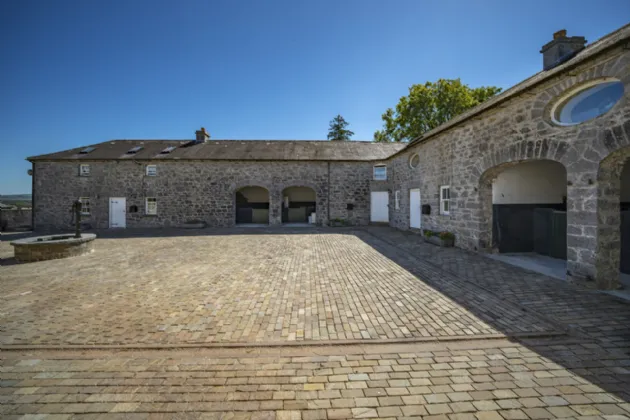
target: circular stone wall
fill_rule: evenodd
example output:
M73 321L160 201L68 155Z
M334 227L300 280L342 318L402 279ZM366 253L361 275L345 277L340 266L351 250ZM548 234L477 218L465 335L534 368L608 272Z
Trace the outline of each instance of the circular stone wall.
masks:
M54 235L44 236L22 239L11 242L11 244L14 248L15 259L19 262L29 262L65 258L87 254L93 252L93 242L96 237L96 234L81 234L81 238L75 238L73 234L64 234L60 235Z

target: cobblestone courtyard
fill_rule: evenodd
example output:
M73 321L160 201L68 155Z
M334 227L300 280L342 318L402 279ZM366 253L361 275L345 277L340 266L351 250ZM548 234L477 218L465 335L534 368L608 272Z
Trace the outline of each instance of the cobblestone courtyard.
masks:
M423 244L417 236L383 227L352 230L225 230L194 232L102 234L90 256L28 264L14 264L7 241L0 243L0 415L9 418L251 418L268 419L405 418L502 420L581 417L618 419L630 417L630 306L606 295L527 272L475 254Z

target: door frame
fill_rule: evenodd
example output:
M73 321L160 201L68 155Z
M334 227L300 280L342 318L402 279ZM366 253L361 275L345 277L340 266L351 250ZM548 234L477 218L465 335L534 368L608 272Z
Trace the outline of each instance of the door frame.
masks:
M390 223L389 216L389 191L370 191L370 223ZM375 211L374 202L374 194L381 195L385 195L386 199L385 202L384 211L386 214L387 220L374 220L374 209Z
M109 228L126 228L126 197L110 197L109 200ZM118 226L112 226L113 216L114 214L112 210L112 201L114 200L118 200L123 202L122 208L122 212L124 216L122 225Z
M421 196L421 192L420 188L413 188L409 190L409 227L412 229L421 229L422 227L422 216L421 205L422 201ZM418 226L413 228L412 223L412 201L411 197L413 192L414 192L417 191L418 195Z

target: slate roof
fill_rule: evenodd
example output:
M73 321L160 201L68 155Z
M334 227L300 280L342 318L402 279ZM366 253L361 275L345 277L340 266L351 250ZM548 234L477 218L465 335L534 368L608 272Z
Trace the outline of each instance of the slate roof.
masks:
M87 154L79 153L85 146L60 152L29 157L28 161L57 160L116 160L123 159L146 160L153 159L182 160L266 160L319 161L370 161L383 160L397 154L407 147L427 140L514 97L539 84L570 69L591 58L630 39L630 23L587 46L573 58L551 69L542 71L462 114L412 140L408 143L375 143L362 141L340 142L320 141L238 140L215 140L197 144L190 140L117 140L91 145L97 149ZM126 153L132 146L144 146L138 153L130 155ZM175 150L167 155L159 152L169 146L178 146Z
M79 153L87 146L26 158L30 161L85 160L152 160L156 159L171 160L261 160L265 161L276 160L303 161L375 161L385 159L403 149L407 145L402 143L378 143L359 141L316 141L212 140L202 143L196 143L191 140L115 140L91 145L96 149L84 154ZM143 146L138 152L133 154L126 153L135 146ZM160 153L169 146L177 147L170 153Z
M612 32L587 46L579 52L571 59L551 69L539 72L490 99L437 127L410 141L409 145L420 143L442 132L478 115L535 86L574 67L598 54L616 46L630 39L630 24L628 24Z

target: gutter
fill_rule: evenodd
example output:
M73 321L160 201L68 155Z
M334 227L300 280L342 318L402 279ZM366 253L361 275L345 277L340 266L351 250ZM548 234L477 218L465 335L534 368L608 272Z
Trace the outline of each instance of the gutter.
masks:
M36 210L35 201L35 196L36 198L35 189L35 184L36 186L35 178L36 174L35 163L31 161L32 165L32 180L31 201L31 225L32 231L35 231L35 208Z

